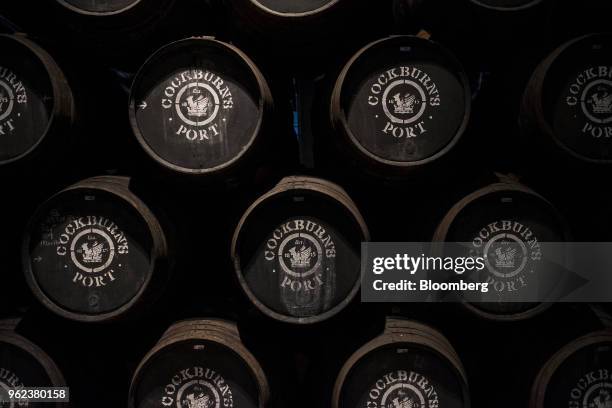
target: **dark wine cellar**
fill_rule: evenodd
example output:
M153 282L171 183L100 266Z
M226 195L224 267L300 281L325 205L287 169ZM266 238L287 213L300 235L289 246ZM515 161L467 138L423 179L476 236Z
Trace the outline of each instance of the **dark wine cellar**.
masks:
M456 303L366 303L360 301L361 242L466 242L507 228L543 242L612 242L612 3L608 0L121 0L3 0L0 4L0 206L3 216L0 238L0 397L11 388L70 387L70 402L2 402L0 407L145 408L493 408L612 408L612 308L607 304L580 303L467 305ZM500 291L515 287L516 281L499 281Z

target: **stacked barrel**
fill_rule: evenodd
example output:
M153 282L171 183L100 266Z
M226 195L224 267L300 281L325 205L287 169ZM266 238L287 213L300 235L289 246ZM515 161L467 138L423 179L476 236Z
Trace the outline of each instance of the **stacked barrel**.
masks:
M24 0L0 5L0 205L4 217L0 250L0 408L39 407L39 402L8 401L9 391L40 387L70 387L71 407L184 408L407 408L612 407L612 341L607 306L526 301L533 292L552 299L565 275L551 276L544 244L610 239L612 194L607 187L612 159L612 36L604 24L612 8L604 0L589 0L570 6L550 0L119 0ZM486 268L475 277L490 286L487 294L462 293L456 304L372 304L360 301L363 247L369 241L464 243L462 257L483 257ZM590 25L574 16L589 16ZM66 407L64 400L48 406Z

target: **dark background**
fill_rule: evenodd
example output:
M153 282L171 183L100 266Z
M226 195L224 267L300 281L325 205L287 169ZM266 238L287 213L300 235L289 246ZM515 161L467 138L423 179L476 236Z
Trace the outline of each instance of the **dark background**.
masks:
M62 369L70 385L74 404L79 407L125 407L130 378L136 365L173 320L191 317L225 317L238 321L244 342L260 361L269 378L273 396L272 407L328 407L336 374L353 351L382 331L385 315L396 314L427 322L442 331L455 346L467 370L475 408L526 406L532 380L541 366L561 345L602 325L590 305L557 305L532 320L516 323L498 323L482 320L454 305L360 305L358 301L330 321L302 328L274 322L257 312L242 295L229 260L229 242L239 216L250 203L287 173L315 174L343 184L362 211L375 241L427 241L448 209L463 196L493 180L493 172L512 173L556 205L569 220L575 239L585 241L610 240L610 168L587 166L567 160L552 160L546 152L531 152L529 141L520 137L517 122L521 96L532 70L549 52L572 37L596 31L610 31L612 23L609 1L549 2L534 14L502 16L478 15L458 0L429 0L416 15L404 16L393 0L356 0L357 11L330 27L312 25L313 36L301 42L282 42L282 35L262 37L241 34L220 4L211 0L178 0L152 26L128 27L93 34L93 27L74 28L52 1L6 0L0 2L3 32L24 31L45 48L65 71L74 93L78 112L74 143L66 145L63 154L19 168L0 169L2 224L0 239L0 317L25 316L18 330L46 350ZM36 304L21 275L20 242L28 217L47 196L80 179L101 174L137 175L155 186L144 189L147 201L173 222L181 258L175 281L159 304L139 320L101 325L84 325L61 320ZM282 149L272 149L271 161L252 177L223 185L194 184L182 186L146 175L153 165L134 140L128 121L128 92L133 75L148 56L163 44L193 35L210 35L237 44L257 63L272 87L278 111L276 137ZM327 99L337 74L349 57L368 42L391 34L416 32L423 27L458 56L468 72L472 86L473 110L468 130L444 166L435 173L420 175L400 183L372 179L337 158L328 144Z

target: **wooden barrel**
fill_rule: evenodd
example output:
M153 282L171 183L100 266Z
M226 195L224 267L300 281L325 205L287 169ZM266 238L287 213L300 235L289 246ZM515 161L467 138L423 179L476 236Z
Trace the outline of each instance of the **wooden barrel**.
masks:
M234 323L216 320L192 320L178 323L169 328L155 347L146 355L134 374L130 387L128 408L156 408L162 406L199 407L241 407L264 408L269 400L269 386L265 375L260 365L252 354L242 344L237 327Z
M302 43L311 42L315 39L319 39L328 30L333 28L333 23L350 4L359 2L361 0L296 0L292 1L272 0L234 0L226 3L231 16L230 23L234 25L234 29L243 34L250 34L260 39L264 38L276 42L297 42Z
M388 318L384 332L355 352L343 366L337 378L333 391L332 408L382 407L459 408L470 408L470 398L466 375L459 357L447 339L435 329L419 323L395 318Z
M538 141L548 151L575 158L581 161L596 163L612 163L612 34L592 34L569 41L558 48L539 65L533 74L525 91L521 113L521 124L526 136Z
M272 108L272 97L266 81L258 69L248 57L235 47L208 37L183 39L163 47L150 57L136 75L132 86L130 98L130 119L133 131L142 147L158 163L173 172L195 175L216 175L234 170L257 157L263 137L263 128Z
M345 66L336 82L331 99L330 112L332 124L339 137L340 150L348 153L352 160L373 173L384 175L405 175L417 168L433 162L448 153L460 138L468 123L471 98L467 76L457 59L443 47L427 39L413 36L395 36L376 41L361 49Z
M243 13L247 19L256 20L261 24L269 23L273 21L283 20L295 22L302 20L312 19L315 17L320 17L341 3L347 0L298 0L289 2L276 0L239 0L232 2L232 6L238 12Z
M86 15L93 15L108 16L114 14L125 13L134 8L135 7L144 7L148 2L150 7L153 2L149 0L107 0L103 1L81 0L56 0L59 4L76 13Z
M95 44L109 40L109 37L116 40L122 35L125 41L132 40L135 35L140 37L149 32L152 28L170 9L176 0L106 0L102 1L94 0L55 0L56 17L62 18L67 27L62 28L82 33L89 41ZM74 38L69 41L76 41L83 40L83 38Z
M97 177L80 182L56 194L39 207L29 223L22 247L22 257L26 279L36 298L52 311L68 319L89 322L114 320L137 312L150 305L160 294L169 277L171 263L167 235L152 211L129 189L129 179L122 177Z
M48 355L36 345L19 335L11 331L4 331L0 328L0 396L8 400L7 390L11 388L38 387L67 387L66 383L60 370ZM66 407L68 403L35 403L25 404L0 402L0 406L9 408L26 406L33 407L52 407L57 408Z
M538 194L508 177L502 177L499 182L487 186L468 195L452 207L442 220L434 234L433 241L466 243L465 256L480 256L485 258L485 268L475 276L481 281L489 283L489 293L483 294L483 301L474 303L465 303L466 307L478 315L490 319L504 321L520 320L532 317L549 307L551 303L533 303L519 302L521 294L538 284L537 277L538 270L544 270L541 243L570 241L569 229L561 215L550 202ZM505 251L504 246L518 253L506 262L498 257L496 250Z
M360 242L369 240L369 231L355 204L343 189L332 183L319 179L307 177L287 177L271 190L256 200L244 213L234 233L231 249L232 258L240 285L252 303L264 314L281 321L301 324L319 322L334 315L347 306L357 293L360 285Z
M555 354L542 368L533 385L529 408L550 408L563 406L573 408L606 408L612 405L612 330L608 330L591 333L572 342Z
M36 157L45 152L50 156L54 156L49 150L59 152L66 147L67 132L74 119L74 108L71 90L61 70L51 56L36 44L23 35L8 35L0 34L0 46L3 51L0 61L0 166L15 162L23 159Z

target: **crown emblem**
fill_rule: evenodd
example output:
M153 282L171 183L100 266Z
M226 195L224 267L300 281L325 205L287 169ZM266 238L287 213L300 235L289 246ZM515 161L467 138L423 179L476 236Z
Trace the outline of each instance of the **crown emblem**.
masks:
M303 244L302 246L298 251L296 245L289 250L289 255L292 268L306 268L310 267L311 259L316 255L311 247L306 248Z
M183 402L186 406L186 408L209 408L213 406L215 402L207 395L200 393L197 397L194 393L190 393L192 394L187 395Z
M608 93L605 89L599 88L598 91L602 91L594 94L591 98L591 102L593 109L593 113L603 114L607 114L612 113L612 94Z
M416 96L409 93L407 93L403 96L400 95L400 93L397 93L393 96L392 103L394 107L394 112L397 114L412 114L415 106L417 102Z
M185 101L182 105L187 107L187 111L188 115L193 116L200 117L208 115L209 111L213 106L213 105L209 97L205 97L200 89L196 88L192 91L192 95L188 96Z
M593 403L594 408L612 408L612 397L610 394L610 392L604 389L600 389L599 394L599 395L594 398Z
M400 399L401 395L400 396L395 398L389 403L388 403L386 408L417 408L417 403L407 396L404 396L404 397Z
M495 263L496 267L503 268L513 268L515 265L515 257L517 250L516 248L508 248L504 250L498 247L495 251L495 258L496 256Z
M81 247L83 255L83 263L96 263L101 262L102 259L103 243L99 243L95 241L90 248L87 243L82 243Z

